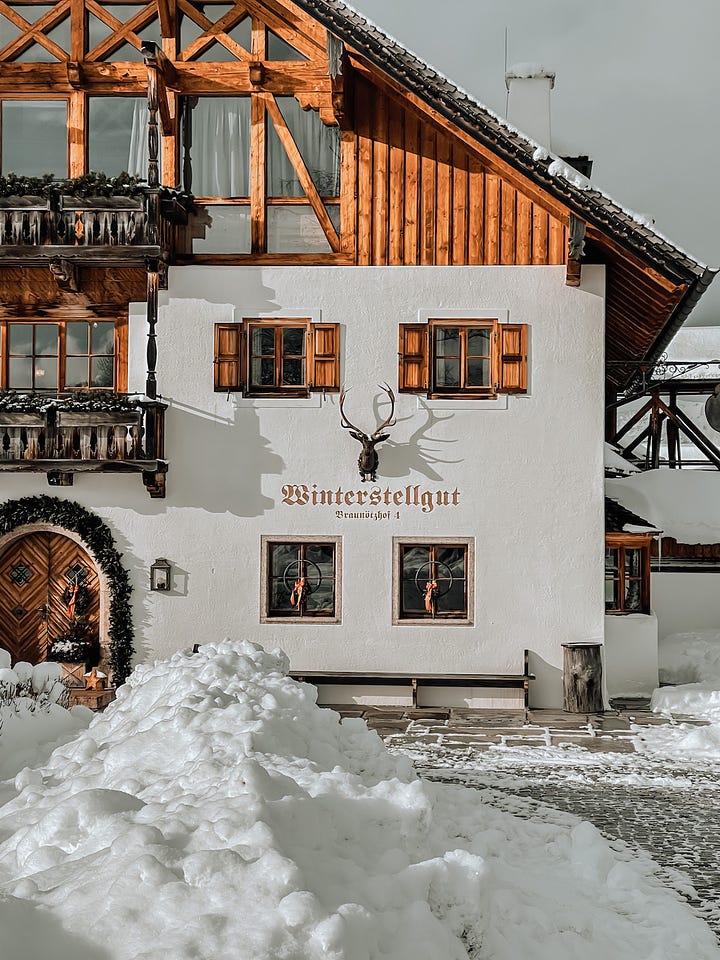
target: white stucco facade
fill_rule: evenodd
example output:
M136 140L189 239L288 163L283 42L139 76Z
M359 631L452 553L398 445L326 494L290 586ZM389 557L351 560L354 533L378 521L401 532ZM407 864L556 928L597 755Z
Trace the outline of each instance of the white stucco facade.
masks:
M379 671L461 673L522 673L524 649L530 650L531 704L560 705L562 642L603 639L603 267L584 265L582 288L566 287L564 267L199 267L171 268L168 292L162 295L158 335L158 387L170 407L166 415L167 499L150 500L138 476L76 475L73 488L56 492L99 514L109 525L133 581L137 661L159 659L194 643L226 636L244 637L287 650L293 670ZM530 325L529 393L493 401L432 401L400 394L390 439L381 446L377 484L360 482L356 464L360 446L340 428L337 393L295 400L249 399L213 391L213 325L257 316L304 317L341 324L341 368L351 419L370 432L386 413L385 398L377 383L397 384L398 324L455 312L460 316L491 317ZM392 547L393 537L472 538L474 607L471 624L392 625ZM342 541L342 622L261 623L261 535L334 536ZM343 518L338 504L298 504L286 489L297 485L331 491L379 490L380 504L361 511L373 517ZM145 380L145 305L135 305L130 320L130 390L141 391ZM3 475L3 498L51 493L42 474ZM173 589L164 595L149 592L149 565L161 555L173 564Z

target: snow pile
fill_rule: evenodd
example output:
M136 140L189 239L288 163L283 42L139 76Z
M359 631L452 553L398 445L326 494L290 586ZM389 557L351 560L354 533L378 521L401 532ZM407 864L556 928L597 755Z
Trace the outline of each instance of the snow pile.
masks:
M0 780L5 780L15 776L23 767L44 762L55 745L74 736L89 723L92 713L84 707L76 707L69 711L63 705L67 698L67 689L60 680L61 672L60 666L54 663L30 664L19 661L12 670L10 653L0 648Z
M706 630L669 635L661 641L659 647L659 671L661 684L683 684L707 681L720 681L720 630Z
M660 676L663 681L673 681L678 685L661 687L653 692L650 709L666 716L694 717L709 722L705 724L683 722L647 728L634 728L636 748L641 751L686 760L708 759L720 761L720 631L701 631L673 635L664 639L660 646Z
M231 960L480 960L568 960L718 958L711 930L655 876L652 863L615 852L591 824L560 825L524 820L481 803L477 790L419 781L407 758L392 757L365 724L316 707L314 689L287 679L284 654L268 654L255 644L224 641L135 672L109 709L74 741L57 749L44 769L19 774L20 795L0 809L0 888L9 898L0 904L4 960L47 955L78 960ZM37 907L40 924L27 923Z

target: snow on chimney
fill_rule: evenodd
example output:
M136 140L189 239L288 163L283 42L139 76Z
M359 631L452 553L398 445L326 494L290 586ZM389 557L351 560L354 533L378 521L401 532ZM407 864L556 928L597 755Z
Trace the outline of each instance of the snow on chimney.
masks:
M509 123L547 149L551 149L550 93L554 86L555 72L535 63L519 63L510 68L505 75L506 86L509 93L508 98L507 119Z

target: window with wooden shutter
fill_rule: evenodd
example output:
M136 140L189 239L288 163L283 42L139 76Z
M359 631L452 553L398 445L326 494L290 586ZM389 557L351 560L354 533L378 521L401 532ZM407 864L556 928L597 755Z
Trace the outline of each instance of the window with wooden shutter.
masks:
M428 324L400 324L399 333L399 370L398 375L399 391L407 393L427 393L429 380L428 347Z
M215 324L214 390L221 392L242 391L242 367L241 360L243 324L235 323L228 324Z
M462 399L493 400L500 393L526 393L528 380L528 325L499 323L497 317L457 318L447 315L440 318L429 318L426 324L399 324L399 391L407 393L421 393L432 399L458 400Z
M312 369L310 380L310 390L338 391L340 387L340 325L336 323L318 323L311 325L310 330L312 353L311 357Z
M499 324L499 356L500 372L498 392L503 393L527 393L527 382L528 324Z

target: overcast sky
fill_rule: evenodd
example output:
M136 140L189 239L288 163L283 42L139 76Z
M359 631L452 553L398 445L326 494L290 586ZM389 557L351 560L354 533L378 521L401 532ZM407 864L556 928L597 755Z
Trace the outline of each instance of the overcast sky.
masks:
M531 0L445 0L440 4L426 0L349 0L353 6L499 114L505 117L504 51L506 27L508 32L508 64L531 61L555 69L557 76L552 102L552 149L559 153L589 154L594 160L593 181L623 205L654 218L658 229L699 260L720 267L720 0ZM720 323L720 276L692 314L693 322Z

